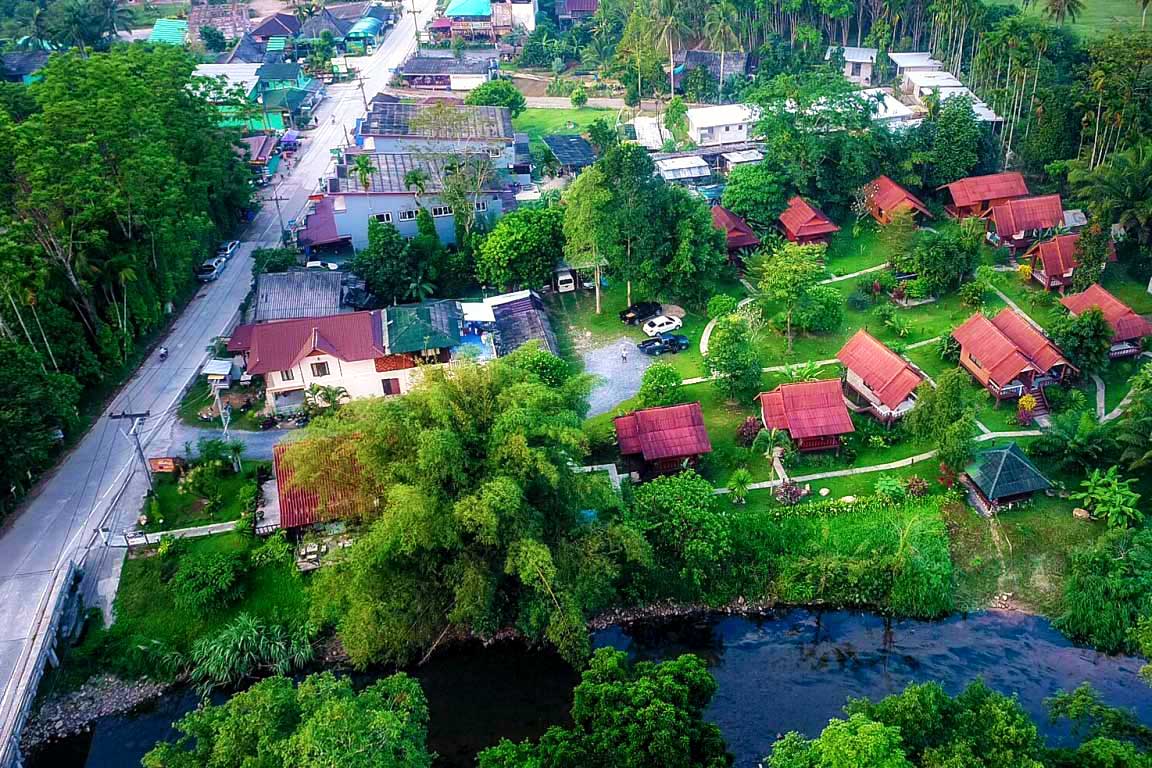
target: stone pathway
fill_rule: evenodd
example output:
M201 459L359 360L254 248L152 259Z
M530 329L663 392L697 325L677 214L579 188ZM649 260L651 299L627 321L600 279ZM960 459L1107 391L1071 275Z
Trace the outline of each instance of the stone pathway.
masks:
M993 290L1004 303L1024 318L1030 324L1039 331L1043 333L1044 328L1029 315L1012 299L998 288L993 285Z
M1091 378L1095 384L1095 412L1098 420L1102 420L1105 415L1105 382L1096 374L1091 374Z
M886 261L885 263L854 272L849 274L837 276L819 281L819 284L830 284L847 280L882 270L890 266Z

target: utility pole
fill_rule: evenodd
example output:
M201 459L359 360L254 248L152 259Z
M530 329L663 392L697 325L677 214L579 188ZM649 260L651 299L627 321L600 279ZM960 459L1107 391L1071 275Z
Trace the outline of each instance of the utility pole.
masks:
M136 454L142 466L151 491L155 491L151 473L140 442L139 429L145 419L150 415L149 411L134 413L125 410L118 414L110 414L109 419L133 419L131 429L126 433L121 430L121 434L133 441Z
M364 89L363 80L362 76L358 75L357 79L357 83L361 94L365 111L368 112L369 108L368 102L366 96Z
M412 14L416 47L416 54L420 55L420 30L418 24L418 17L415 4L415 0L412 0Z
M227 439L229 426L231 419L231 413L232 409L230 404L223 404L220 397L220 389L213 387L215 403L221 422L224 439Z
M280 198L278 194L274 192L272 198L263 198L266 200L271 199L274 203L277 213L279 228L279 233L278 242L281 246L285 245L286 237L284 222L280 202L289 200L291 198Z

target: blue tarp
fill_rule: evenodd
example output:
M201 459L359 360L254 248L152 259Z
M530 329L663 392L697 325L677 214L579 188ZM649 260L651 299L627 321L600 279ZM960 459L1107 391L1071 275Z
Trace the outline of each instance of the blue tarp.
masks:
M345 36L347 38L375 38L379 33L383 26L383 22L378 19L370 17L365 17L358 20L351 28Z

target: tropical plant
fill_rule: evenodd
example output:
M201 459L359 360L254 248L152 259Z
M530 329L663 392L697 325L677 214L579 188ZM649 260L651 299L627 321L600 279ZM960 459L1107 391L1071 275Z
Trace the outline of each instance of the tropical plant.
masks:
M312 629L304 624L292 626L276 623L267 623L248 613L241 613L213 634L203 637L194 644L191 653L191 677L204 694L216 687L233 687L251 678L266 674L287 675L302 668L313 659Z
M717 294L708 300L706 312L708 317L714 320L731 314L737 309L738 303L737 299L727 294Z
M328 409L338 406L343 402L349 399L349 393L343 386L323 385L313 382L305 391L306 403L318 413L321 409Z
M727 483L730 497L734 504L745 504L746 497L753 479L751 472L746 467L737 467L729 476Z
M1089 472L1094 468L1115 462L1118 450L1115 433L1108 424L1103 424L1089 411L1076 409L1054 415L1049 426L1032 444L1029 450L1032 454L1041 457L1058 471L1070 471Z
M905 496L906 490L904 485L900 478L890 475L881 475L874 484L874 490L877 495L885 499L892 501L900 500Z
M648 407L669 405L673 402L683 382L683 378L679 371L671 363L657 362L649 366L642 375L641 383L637 396L641 407Z
M1152 140L1146 140L1129 149L1112 155L1109 162L1090 169L1081 168L1073 171L1069 178L1078 196L1088 201L1089 208L1095 220L1118 223L1143 246L1152 243Z
M730 400L741 400L752 396L760 386L761 368L759 357L752 343L746 321L734 314L716 320L709 342L709 348L704 360L706 366L713 378L713 384L721 395Z
M1069 498L1078 501L1083 501L1086 507L1096 516L1105 518L1111 528L1128 528L1142 521L1144 516L1138 505L1140 494L1132 490L1130 486L1136 479L1121 479L1118 474L1118 467L1114 465L1102 473L1099 468L1094 468L1080 486L1083 490L1072 493Z
M243 575L247 556L242 552L212 552L191 554L181 557L171 581L174 598L178 605L203 613L234 603L242 597L246 587Z
M796 382L808 382L816 380L820 377L821 366L814 361L809 360L803 363L791 364L785 366L784 372L789 381Z

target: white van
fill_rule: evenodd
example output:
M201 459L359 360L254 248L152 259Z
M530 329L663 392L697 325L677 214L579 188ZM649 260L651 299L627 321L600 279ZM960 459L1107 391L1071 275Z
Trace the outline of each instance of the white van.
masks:
M571 268L565 266L556 269L554 275L555 288L558 293L574 292L576 288L576 281L574 273Z

